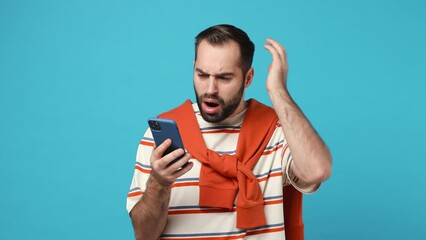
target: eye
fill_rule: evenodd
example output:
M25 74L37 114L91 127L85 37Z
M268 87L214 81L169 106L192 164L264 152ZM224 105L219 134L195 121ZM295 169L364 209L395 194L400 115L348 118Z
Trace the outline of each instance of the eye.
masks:
M210 76L207 74L203 74L199 73L198 76L199 78L204 79L208 78Z
M227 81L229 81L231 78L227 76L218 76L217 79Z

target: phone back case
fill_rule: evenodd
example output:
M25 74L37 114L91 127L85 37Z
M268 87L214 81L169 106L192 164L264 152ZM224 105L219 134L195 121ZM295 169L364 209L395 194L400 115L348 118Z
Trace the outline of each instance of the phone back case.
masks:
M185 150L176 122L174 120L161 118L150 118L148 121L156 146L158 146L163 143L166 139L171 139L172 141L172 145L168 148L164 154L165 155L177 149L181 148ZM159 124L157 125L152 122L156 122ZM157 126L161 127L158 130Z

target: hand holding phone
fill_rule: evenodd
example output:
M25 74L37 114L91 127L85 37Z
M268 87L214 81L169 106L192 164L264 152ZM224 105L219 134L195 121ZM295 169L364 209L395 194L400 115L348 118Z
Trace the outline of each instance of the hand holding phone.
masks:
M175 162L180 159L186 154L180 134L177 125L175 121L171 119L157 118L151 118L147 121L151 130L156 146L158 146L163 143L167 139L171 139L172 143L167 149L164 153L163 156L167 155L175 150L180 148L184 150L184 153L180 156L169 163L169 166Z

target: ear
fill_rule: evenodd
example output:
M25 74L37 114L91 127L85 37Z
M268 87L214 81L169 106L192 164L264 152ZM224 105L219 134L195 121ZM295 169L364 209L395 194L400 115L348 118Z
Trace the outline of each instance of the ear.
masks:
M247 72L245 76L244 82L245 88L249 87L251 85L254 75L254 69L252 66Z

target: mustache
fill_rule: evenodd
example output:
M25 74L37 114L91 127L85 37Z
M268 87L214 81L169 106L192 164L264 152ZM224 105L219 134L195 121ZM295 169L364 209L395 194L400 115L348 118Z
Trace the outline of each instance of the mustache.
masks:
M207 98L211 99L218 100L220 99L218 95L214 94L203 94L199 97L202 98Z
M225 106L225 100L217 95L215 94L203 93L205 94L203 94L199 97L199 101L202 102L204 98L205 99L211 99L216 101L219 102L219 105L224 106Z
M226 103L225 102L224 100L217 95L215 94L208 94L206 93L199 96L200 101L201 100L206 98L215 100L222 104Z

